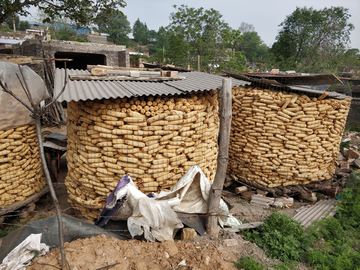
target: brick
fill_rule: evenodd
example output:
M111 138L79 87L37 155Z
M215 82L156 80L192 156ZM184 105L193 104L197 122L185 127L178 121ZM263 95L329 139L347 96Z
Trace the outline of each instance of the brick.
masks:
M172 71L162 70L161 72L161 76L164 77L177 77L178 75L178 71Z
M339 162L340 164L340 168L343 169L349 169L349 162L347 161L343 161Z

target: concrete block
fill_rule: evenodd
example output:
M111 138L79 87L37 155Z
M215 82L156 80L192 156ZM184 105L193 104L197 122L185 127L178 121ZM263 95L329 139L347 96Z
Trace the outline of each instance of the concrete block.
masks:
M107 75L107 69L99 68L92 68L91 70L91 74L95 76L103 76Z

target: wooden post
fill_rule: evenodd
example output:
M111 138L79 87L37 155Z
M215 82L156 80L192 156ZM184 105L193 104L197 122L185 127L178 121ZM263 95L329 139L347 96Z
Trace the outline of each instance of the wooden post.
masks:
M225 179L227 166L228 162L229 142L231 123L232 113L232 83L230 78L225 78L227 79L223 79L220 100L220 114L219 116L220 120L219 143L219 149L217 167L215 178L212 186L210 191L208 203L208 214L206 226L206 232L211 236L218 237L219 230L217 225L219 213L219 209L220 199Z
M198 66L197 71L200 72L200 55L198 55Z

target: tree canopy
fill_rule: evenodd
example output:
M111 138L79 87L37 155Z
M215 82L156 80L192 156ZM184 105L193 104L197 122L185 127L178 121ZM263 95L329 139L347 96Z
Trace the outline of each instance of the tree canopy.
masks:
M146 45L150 43L151 34L146 24L147 23L143 23L138 19L137 19L134 24L133 29L133 36L135 41L138 42L143 45Z
M355 27L348 22L350 15L345 7L337 7L325 8L321 10L315 10L312 8L301 8L297 7L295 11L284 20L280 25L282 27L271 49L275 62L280 69L296 69L297 71L312 72L326 72L333 71L337 67L339 57L346 51L350 38L350 33Z
M114 44L121 45L127 45L129 40L128 34L132 32L131 31L130 23L127 19L127 16L119 12L117 13L113 13L111 19L108 23L102 22L99 23L98 28L99 32L106 33L110 34L109 35L108 40L114 42Z
M10 17L16 15L20 15L25 16L29 14L28 8L35 6L46 13L48 17L42 22L49 22L58 17L66 17L73 21L78 27L84 27L95 21L101 21L105 22L109 20L112 14L120 8L125 6L126 4L124 0L59 0L55 1L43 0L2 0L0 7L0 24Z
M243 38L238 47L238 50L243 52L247 60L247 61L251 62L264 61L267 55L268 49L268 48L263 42L257 32L253 31L248 31L243 34Z
M166 56L171 60L174 65L184 66L191 65L194 69L197 65L198 56L200 56L200 68L202 71L211 72L219 66L221 62L225 61L228 56L226 52L227 45L231 43L228 38L233 34L229 26L222 19L222 15L217 11L213 9L206 10L203 8L190 8L185 5L178 6L174 5L176 11L170 14L171 24L168 26L169 46Z

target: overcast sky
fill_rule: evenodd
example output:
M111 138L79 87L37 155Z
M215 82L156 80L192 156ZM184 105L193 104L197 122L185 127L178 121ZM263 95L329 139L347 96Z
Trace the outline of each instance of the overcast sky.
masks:
M355 25L355 30L351 34L351 47L360 49L360 0L181 0L124 0L127 4L126 8L121 9L130 22L132 27L135 21L139 18L142 23L147 23L148 29L158 31L160 26L167 26L170 22L169 18L170 14L175 11L173 5L180 5L184 4L190 7L198 8L202 7L208 9L212 8L218 11L223 15L222 19L230 25L234 29L238 29L242 21L243 22L254 25L256 31L267 46L271 46L274 42L280 28L279 24L298 7L312 7L315 9L322 9L326 7L337 6L342 6L348 9L351 16L349 22ZM33 17L28 17L28 21L36 19L36 11L31 10Z
M160 26L167 26L170 22L169 17L170 13L175 11L173 4L179 5L184 4L190 7L198 8L202 7L208 9L212 8L218 11L223 15L222 19L230 25L234 29L238 29L242 21L254 25L256 31L264 42L269 46L273 44L280 28L278 25L298 7L312 7L315 9L322 9L326 7L337 6L342 6L349 9L351 15L350 22L355 25L355 29L351 35L351 47L360 49L360 0L184 0L180 1L168 0L126 0L127 6L122 10L127 17L133 27L134 22L139 18L141 22L146 23L149 29L157 31Z

